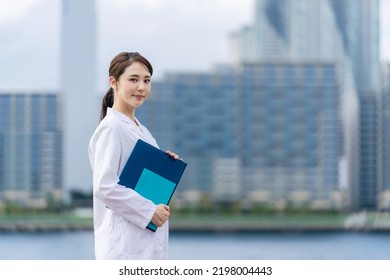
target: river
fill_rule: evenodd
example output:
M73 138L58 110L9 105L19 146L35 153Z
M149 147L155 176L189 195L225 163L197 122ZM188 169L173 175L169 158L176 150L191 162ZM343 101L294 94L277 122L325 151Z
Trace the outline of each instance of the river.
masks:
M380 260L390 260L390 233L361 232L287 233L231 233L227 234L219 233L172 233L170 237L169 258L187 260L196 259L200 260L205 259L268 260ZM86 260L93 259L93 231L75 231L73 232L31 233L0 233L0 259L5 260Z

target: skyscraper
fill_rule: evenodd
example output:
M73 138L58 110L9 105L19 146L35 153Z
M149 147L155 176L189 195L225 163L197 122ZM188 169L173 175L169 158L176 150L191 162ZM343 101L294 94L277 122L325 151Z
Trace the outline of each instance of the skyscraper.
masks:
M61 98L58 93L48 92L0 92L0 200L21 203L22 205L43 207L46 203L46 199L51 198L61 200L63 195L62 184L62 108Z
M185 158L189 164L181 182L178 194L184 194L188 191L193 195L193 190L211 195L214 201L222 202L243 201L254 203L277 205L284 207L290 203L296 206L331 209L340 209L347 206L343 198L347 185L343 142L341 104L341 92L336 65L332 63L301 63L270 62L266 63L245 63L234 66L229 66L210 73L170 73L165 76L162 82L154 83L151 98L138 112L140 117L165 149L173 149Z
M62 19L61 68L61 90L64 102L64 185L68 190L72 188L82 188L87 189L91 187L91 170L88 158L87 150L89 140L98 122L98 115L96 99L96 32L95 7L94 0L76 1L78 0L62 0Z
M380 89L379 38L379 0L256 0L255 11L255 20L253 28L240 33L236 33L231 37L233 49L232 56L232 61L267 61L332 62L337 64L341 88L343 93L341 98L344 122L345 145L344 149L350 189L350 202L352 208L375 208L378 202L377 197L382 188L379 170L381 170L380 162L381 147L378 127L380 123L379 105ZM250 57L240 50L239 46L244 46L250 42L254 42L254 50ZM253 39L248 39L249 34Z
M383 191L380 195L380 203L379 208L382 210L390 210L390 64L385 64L382 68L383 73L382 78L383 91L381 106L382 112L381 116L382 122L381 130L382 134L381 138L383 147L381 160L383 164L382 170L383 174L382 179L383 177Z

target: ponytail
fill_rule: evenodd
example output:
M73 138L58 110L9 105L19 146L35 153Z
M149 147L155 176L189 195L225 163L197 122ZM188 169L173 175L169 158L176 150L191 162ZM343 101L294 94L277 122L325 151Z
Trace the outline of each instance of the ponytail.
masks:
M100 122L106 116L107 112L107 108L110 107L110 109L113 105L114 99L114 95L113 90L114 89L110 88L105 95L102 100L102 104L100 118Z

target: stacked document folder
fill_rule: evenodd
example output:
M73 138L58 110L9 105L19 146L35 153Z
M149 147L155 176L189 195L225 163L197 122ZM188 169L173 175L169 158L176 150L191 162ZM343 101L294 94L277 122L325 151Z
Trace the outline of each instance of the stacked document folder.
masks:
M139 139L136 144L120 176L119 184L133 189L146 198L151 200L156 204L163 204L168 205L187 165L186 163L181 160L176 160L171 157L165 152ZM155 232L157 228L154 224L150 222L147 228Z

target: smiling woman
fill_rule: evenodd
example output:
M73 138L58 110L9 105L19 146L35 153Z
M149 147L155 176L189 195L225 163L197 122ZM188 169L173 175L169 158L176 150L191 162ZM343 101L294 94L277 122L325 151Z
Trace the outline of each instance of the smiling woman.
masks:
M119 185L119 177L136 143L140 139L158 148L157 143L147 128L143 126L135 116L136 109L141 106L150 94L153 69L149 61L137 52L121 52L110 63L109 74L110 88L102 100L101 121L91 139L89 147L89 155L93 173L95 249L95 255L97 259L166 259L168 243L168 219L170 215L170 207L163 204L156 205L151 201L143 197L132 189ZM146 228L150 221L159 228L155 233ZM166 152L175 159L179 159L177 155L171 152Z

